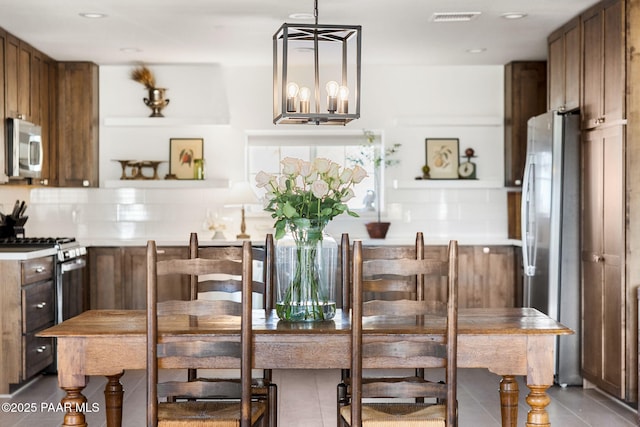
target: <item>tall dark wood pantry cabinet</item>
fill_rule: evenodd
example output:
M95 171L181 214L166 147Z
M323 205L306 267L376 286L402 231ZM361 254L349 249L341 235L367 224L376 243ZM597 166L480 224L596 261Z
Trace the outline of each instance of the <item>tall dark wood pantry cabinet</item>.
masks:
M626 86L625 2L621 0L606 0L585 12L581 17L583 28L583 80L581 109L582 119L582 206L581 221L582 237L581 248L583 311L583 378L617 397L628 400L635 398L628 388L636 381L630 378L627 370L637 358L627 359L628 348L627 331L627 307L626 246L626 149L625 92Z

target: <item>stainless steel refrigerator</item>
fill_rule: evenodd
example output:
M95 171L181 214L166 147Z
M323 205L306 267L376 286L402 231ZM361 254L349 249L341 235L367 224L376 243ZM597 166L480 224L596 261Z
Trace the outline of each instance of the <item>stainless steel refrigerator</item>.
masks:
M580 284L580 208L579 195L580 171L579 114L562 114L556 111L551 111L529 119L528 126L526 163L522 191L522 246L524 273L524 306L536 308L574 330L575 335L559 337L556 346L556 367L555 382L561 385L583 385L580 373L581 363L580 327L581 309Z

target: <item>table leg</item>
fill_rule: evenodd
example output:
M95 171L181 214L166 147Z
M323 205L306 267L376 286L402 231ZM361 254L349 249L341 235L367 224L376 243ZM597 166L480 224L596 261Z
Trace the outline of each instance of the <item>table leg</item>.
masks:
M61 404L66 410L62 427L87 427L87 425L84 414L82 410L86 405L87 399L81 392L85 386L79 387L61 387L66 393L65 397L61 399Z
M513 375L504 375L500 382L500 395L501 407L502 427L516 427L517 425L518 402L519 398L519 391L518 384Z
M551 400L546 391L551 385L527 385L530 390L530 392L526 399L531 409L528 413L526 427L551 427L546 407Z
M106 377L108 381L105 387L104 393L105 395L106 423L107 427L120 427L122 423L122 415L123 389L120 379L124 373L124 370L120 373L115 375L107 376Z

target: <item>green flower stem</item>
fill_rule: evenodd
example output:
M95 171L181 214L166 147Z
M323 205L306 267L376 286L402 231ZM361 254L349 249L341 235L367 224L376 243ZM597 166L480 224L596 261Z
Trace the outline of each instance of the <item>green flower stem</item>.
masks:
M301 320L305 321L320 320L325 320L324 307L328 302L326 297L322 295L318 270L317 261L319 243L322 239L322 227L316 227L312 226L308 228L291 226L291 229L295 245L297 263L294 277L285 294L283 302L282 313L283 317L288 320Z

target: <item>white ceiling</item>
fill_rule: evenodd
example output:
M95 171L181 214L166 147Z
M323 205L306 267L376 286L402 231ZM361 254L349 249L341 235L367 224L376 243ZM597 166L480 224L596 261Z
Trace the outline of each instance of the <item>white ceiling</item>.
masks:
M90 60L99 64L156 63L219 63L225 65L270 64L272 60L272 36L282 23L313 22L288 18L291 13L313 13L313 0L0 0L0 26L57 60ZM546 37L551 32L599 0L319 0L319 24L362 25L363 63L447 65L500 65L515 60L540 60L546 58ZM478 19L465 23L437 23L430 21L433 12L482 12ZM509 20L500 17L505 12L524 12L528 15L525 19ZM83 12L101 12L108 16L102 19L88 19L78 16ZM466 49L485 48L482 54L468 54ZM135 52L122 52L123 48L139 49Z

